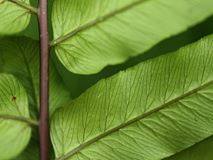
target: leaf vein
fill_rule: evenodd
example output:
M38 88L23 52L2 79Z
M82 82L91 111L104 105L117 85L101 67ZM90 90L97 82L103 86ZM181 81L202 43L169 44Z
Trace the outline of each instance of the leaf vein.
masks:
M38 122L35 120L29 118L23 117L12 115L0 115L0 121L1 119L8 120L18 121L21 122L26 123L31 126L38 126Z
M146 1L147 0L139 0L137 1L136 1L125 6L111 12L107 14L97 18L96 19L89 22L85 24L80 26L68 33L64 35L57 38L50 43L50 46L54 46L74 36L80 32L81 32L92 27L109 19L113 17L130 9L131 9L136 6L141 4L142 3Z
M173 104L180 101L181 100L196 93L201 90L208 87L209 86L213 84L213 83L212 79L211 81L204 83L206 84L201 85L198 87L189 91L184 94L173 99L159 106L154 109L147 112L132 119L126 122L103 133L89 140L88 141L81 144L66 154L58 158L55 159L58 160L65 160L69 158L77 153L78 153L85 148L90 145L107 136L114 133L115 132L119 131L119 130L128 126L145 118L157 112L167 108L171 106L171 104Z

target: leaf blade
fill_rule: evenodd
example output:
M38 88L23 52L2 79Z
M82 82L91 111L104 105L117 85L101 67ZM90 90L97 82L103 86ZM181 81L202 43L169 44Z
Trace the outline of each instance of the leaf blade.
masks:
M212 6L212 1L208 0L190 1L182 0L177 2L169 1L160 0L156 1L148 0L133 0L121 1L123 0L111 1L107 0L103 1L94 0L90 1L80 1L74 0L67 4L65 0L55 1L53 7L52 20L53 24L54 38L53 44L58 57L64 66L72 72L80 74L90 74L97 73L106 66L121 63L130 57L135 56L144 52L160 41L170 36L178 33L212 15L212 9L208 6Z
M55 113L51 125L51 137L57 158L61 160L69 159L135 159L162 159L190 146L199 141L213 134L212 117L212 112L213 67L212 63L213 57L212 52L213 48L212 39L212 35L173 54L168 54L140 64L126 71L105 80L101 81L77 99Z
M176 155L173 156L165 159L166 160L181 160L185 159L190 160L208 160L212 159L213 155L212 151L213 145L213 137L209 137L211 138L206 139L203 141L197 144L196 144L188 149L176 154Z
M0 30L0 35L6 35L15 34L22 31L23 30L27 27L30 21L30 17L31 15L27 9L23 8L12 2L7 0L2 0L2 2L0 4L0 23L1 21ZM30 4L29 0L20 0L20 3Z
M39 105L39 49L39 45L38 41L35 41L28 38L20 37L17 38L13 37L14 38L2 39L0 42L0 49L1 53L0 58L0 72L8 73L12 74L19 79L22 84L26 89L28 93L31 110L34 117L38 117L37 116ZM52 114L56 108L60 107L61 104L65 102L69 99L69 94L61 80L52 62L51 61L50 70L50 114ZM60 96L56 95L60 90Z
M12 158L16 156L25 148L29 141L31 134L31 129L30 125L32 125L26 121L21 121L24 119L30 119L29 113L27 96L25 91L21 84L16 80L13 76L4 74L0 74L0 129L0 159L8 159ZM4 117L5 115L10 115L11 117L15 117L17 118Z

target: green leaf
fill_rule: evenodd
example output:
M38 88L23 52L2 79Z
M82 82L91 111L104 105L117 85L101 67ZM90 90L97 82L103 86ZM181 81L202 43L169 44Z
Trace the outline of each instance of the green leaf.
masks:
M13 37L14 38L0 40L0 72L9 73L15 75L20 81L27 91L29 96L30 102L30 106L33 113L37 113L38 108L39 96L39 43L30 39L22 37L17 38ZM60 107L62 103L66 102L69 98L69 94L66 89L54 66L51 61L50 70L50 114L53 113L56 108Z
M18 34L18 35L23 36L30 38L34 40L39 40L39 34L38 21L37 17L32 15L30 21L30 22L27 28Z
M39 160L39 144L38 140L33 137L30 142L26 148L20 155L13 159L14 160Z
M134 67L119 73L112 77L101 81L81 95L81 96L56 112L52 118L51 127L51 138L58 160L63 160L67 159L71 160L76 159L81 160L86 159L99 160L118 159L127 160L131 159L138 160L153 160L165 158L191 146L196 143L212 135L213 135L213 56L213 35L193 44L181 49L175 53L164 55L157 58L146 61Z
M26 93L23 87L22 86L13 76L5 74L0 74L0 160L4 160L12 158L20 153L26 146L30 138L31 133L31 129L30 125L32 125L35 123L31 120L30 119L28 105L28 101Z
M29 37L30 38L35 40L39 40L39 32L38 17L36 15L32 15L29 23L28 27L20 33L18 34L21 36ZM37 6L38 8L38 0L30 0L31 5L36 8Z
M53 6L52 20L54 39L52 43L55 47L55 50L60 61L72 72L80 74L88 74L97 73L106 66L121 63L130 57L143 53L157 43L166 38L183 31L189 27L198 23L213 14L212 6L213 2L212 0L159 0L88 0L72 0L68 2L67 0L55 0Z
M24 31L19 34L19 35L28 37L35 40L39 40L39 32L38 19L36 15L32 15L31 18L30 22L28 26ZM48 28L49 38L52 39L52 32L51 19L50 21L51 17L52 7L53 0L48 0ZM32 6L37 7L38 5L38 0L31 0L31 2Z
M171 52L175 51L180 48L184 46L194 42L209 34L213 33L213 16L212 16L200 24L195 26L184 32L176 36L174 36L163 41L162 41L143 54L130 59L126 62L118 65L110 66L107 67L103 70L97 74L87 75L83 75L75 74L67 70L60 62L55 54L54 53L54 58L57 69L67 87L70 91L72 98L76 98L77 97L81 94L87 89L93 85L99 80L108 77L117 73L122 70L125 70L130 67L148 59L162 55Z
M39 160L39 137L38 132L39 134L38 128L33 128L32 133L31 139L28 145L24 151L19 155L12 160ZM56 159L54 157L54 152L52 146L50 146L49 151L49 156L50 156L48 160L52 160Z
M29 10L24 7L24 6L28 6L30 2L28 1L30 0L0 0L0 23L1 21L0 30L0 35L4 35L13 34L17 33L25 29L28 25L30 21L30 17L31 15Z
M181 152L176 155L165 159L166 160L211 160L213 157L213 151L212 153L213 145L213 136L193 146L188 149Z

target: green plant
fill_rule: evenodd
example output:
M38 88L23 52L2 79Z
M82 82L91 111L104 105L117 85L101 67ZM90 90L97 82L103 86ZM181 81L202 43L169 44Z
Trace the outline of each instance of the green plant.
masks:
M160 51L160 47L150 55L149 50L154 48L158 43L174 35L179 35L184 31L213 15L212 0L62 0L50 0L47 5L47 0L40 0L38 5L36 0L0 0L0 123L0 160L36 160L40 159L71 160L77 159L86 160L156 160L160 159L171 160L213 160L212 149L213 145L213 38L211 25L209 31L201 35L195 43L190 37L189 44L175 51L159 56L155 55ZM172 43L171 38L164 42L168 49ZM212 17L208 21L207 26L212 23ZM187 42L187 36L183 36L183 40ZM107 65L115 65L107 69Z

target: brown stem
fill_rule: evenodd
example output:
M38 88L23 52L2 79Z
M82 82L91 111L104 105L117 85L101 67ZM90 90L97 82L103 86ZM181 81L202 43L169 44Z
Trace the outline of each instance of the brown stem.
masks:
M40 160L49 160L49 123L48 112L49 90L49 84L48 80L49 78L48 74L49 70L49 45L48 28L47 9L47 0L39 0L39 14L38 16L39 20L40 40L40 115L39 122L40 150Z

